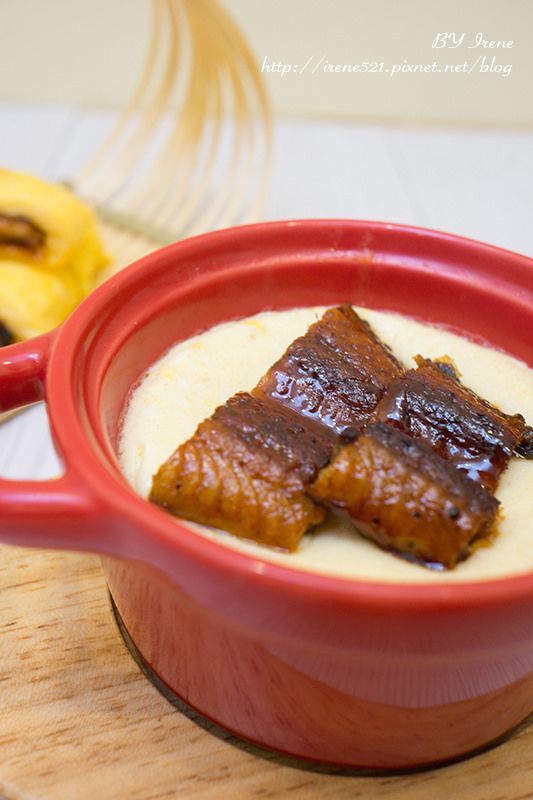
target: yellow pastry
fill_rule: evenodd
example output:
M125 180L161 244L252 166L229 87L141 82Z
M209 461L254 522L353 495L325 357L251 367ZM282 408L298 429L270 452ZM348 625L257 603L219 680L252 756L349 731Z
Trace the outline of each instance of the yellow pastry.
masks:
M63 186L48 183L36 177L0 169L0 321L12 334L15 340L26 339L57 327L94 287L98 273L109 261L103 249L93 211Z

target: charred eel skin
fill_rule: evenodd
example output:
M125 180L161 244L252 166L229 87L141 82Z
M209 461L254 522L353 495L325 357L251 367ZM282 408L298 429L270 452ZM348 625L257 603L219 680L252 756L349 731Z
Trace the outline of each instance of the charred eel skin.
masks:
M407 371L391 383L376 408L375 418L429 444L436 453L492 492L512 456L533 457L533 430L520 414L508 415L493 406L462 384L452 364L445 361L433 361L417 356L417 368Z
M315 499L347 516L362 534L387 550L436 567L449 569L469 554L473 541L489 535L500 504L492 494L439 456L427 445L384 423L372 423L365 430L354 433L354 438L340 447L330 463L322 469L309 491Z
M239 393L217 408L212 416L199 425L194 435L177 449L153 478L150 500L178 516L272 546L291 551L296 549L303 534L324 519L326 510L307 494L306 489L332 455L340 431L366 422L389 382L401 373L402 367L350 305L328 310L303 336L295 340L249 394Z

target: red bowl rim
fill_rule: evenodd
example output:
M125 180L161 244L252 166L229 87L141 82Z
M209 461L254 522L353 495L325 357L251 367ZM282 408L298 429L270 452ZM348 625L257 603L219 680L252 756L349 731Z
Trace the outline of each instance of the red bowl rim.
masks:
M123 477L109 469L88 444L77 410L69 394L65 404L63 369L75 358L78 339L91 325L106 297L119 294L124 283L136 280L170 253L192 253L199 247L228 244L237 236L264 236L291 228L298 231L352 227L379 232L387 231L396 236L418 237L445 245L459 246L479 255L496 254L517 269L528 268L533 274L533 260L526 256L456 235L409 225L361 220L327 219L300 219L258 223L202 234L170 245L144 257L108 280L85 300L60 328L51 362L51 402L50 415L61 448L65 443L62 431L65 425L70 430L68 448L88 454L83 464L84 479L105 502L124 519L142 523L153 546L160 548L162 553L181 552L227 574L231 573L247 581L259 581L272 587L281 586L293 594L312 593L344 601L357 601L385 611L394 603L405 609L426 607L428 613L436 607L457 610L469 607L500 606L533 599L533 573L493 579L446 583L368 581L305 571L269 561L234 549L211 539L206 539L136 494ZM60 392L64 393L60 420L56 415L53 399ZM135 557L135 552L123 555Z

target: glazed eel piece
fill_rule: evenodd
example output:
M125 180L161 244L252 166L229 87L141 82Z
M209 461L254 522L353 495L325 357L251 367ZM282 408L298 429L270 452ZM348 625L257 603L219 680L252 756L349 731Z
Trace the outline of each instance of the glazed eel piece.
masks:
M150 500L182 518L220 529L274 547L291 551L296 548L304 532L322 521L326 513L325 509L313 501L305 491L305 486L314 479L319 469L328 462L331 451L329 439L310 431L292 411L266 402L247 393L239 393L217 408L212 416L200 424L192 437L175 451L154 477Z
M463 386L451 364L417 358L417 368L406 372L368 326L348 304L328 311L288 348L282 357L270 368L250 394L238 394L217 409L173 455L154 477L150 499L179 516L289 551L296 549L303 534L322 520L328 508L342 511L358 530L384 548L417 561L450 568L469 554L473 542L490 534L499 504L491 492L512 454L533 456L533 434L520 415L506 416Z
M307 495L306 489L332 455L340 430L364 424L391 380L400 374L402 367L349 305L327 311L301 338L295 340L249 394L240 393L231 398L198 427L191 439L182 444L153 477L150 500L178 516L288 551L295 550L303 534L322 520L327 512Z
M349 427L357 427L366 422L390 383L405 371L387 346L378 338L368 323L359 316L349 303L326 311L320 320L313 324L304 335L296 339L260 380L253 393L286 405L305 417L322 425L335 437Z
M428 564L436 568L452 568L469 554L474 541L488 535L495 520L499 502L492 494L435 453L429 445L383 423L371 423L364 429L353 434L354 438L341 446L329 464L322 469L309 491L312 497L349 518L361 534L371 539L383 548L407 558Z
M453 365L447 361L432 361L418 356L415 360L418 367L402 374L391 383L376 408L375 418L428 443L434 451L464 473L490 490L494 490L502 473L513 456L533 458L533 430L520 414L508 415L493 406L462 384Z

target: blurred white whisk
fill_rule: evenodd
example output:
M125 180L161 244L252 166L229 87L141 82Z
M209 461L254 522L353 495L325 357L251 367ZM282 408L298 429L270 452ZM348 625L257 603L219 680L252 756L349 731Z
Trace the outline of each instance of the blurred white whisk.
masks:
M216 0L152 0L153 26L146 62L135 92L108 137L70 183L75 192L95 208L103 224L103 233L112 257L112 271L157 247L190 235L257 219L267 185L270 149L270 110L260 71L245 38L229 15Z

